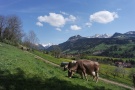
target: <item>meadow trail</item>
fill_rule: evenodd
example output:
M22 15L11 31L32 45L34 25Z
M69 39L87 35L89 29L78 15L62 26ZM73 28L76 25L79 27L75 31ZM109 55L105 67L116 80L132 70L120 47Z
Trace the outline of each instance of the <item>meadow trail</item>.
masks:
M133 90L135 90L135 88L121 83L116 82L106 79L100 77L99 80L106 82L104 83L109 83L119 86ZM25 51L25 52L30 54L33 55L34 55L34 57L45 62L46 63L48 63L52 65L60 68L60 65L54 63L44 59L44 58L41 57L32 53Z

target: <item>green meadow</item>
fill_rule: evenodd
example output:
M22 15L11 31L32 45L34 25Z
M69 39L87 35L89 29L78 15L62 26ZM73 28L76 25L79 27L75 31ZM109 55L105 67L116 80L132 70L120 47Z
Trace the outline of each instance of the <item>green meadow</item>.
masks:
M101 81L100 81L97 83L93 82L91 77L89 77L89 81L83 80L85 79L80 79L80 76L76 74L73 78L68 78L67 75L67 71L64 72L62 68L53 66L53 65L48 64L39 59L35 58L35 55L27 53L26 51L22 51L22 50L16 47L2 43L0 41L0 90L130 90L128 89L114 85ZM65 59L56 59L51 56L47 55L40 55L44 58L51 61L56 63L59 64L63 61L69 61L71 60ZM35 52L38 56L39 52Z
M122 83L126 85L133 86L132 77L129 77L130 72L134 71L135 73L135 69L133 68L119 68L113 65L105 64L100 63L100 73L99 71L100 77L101 77L114 81ZM60 63L64 61L64 62L68 62L72 60L70 59L56 58L55 58L52 56L48 54L44 54L44 53L37 51L33 51L35 52L31 52L41 57L54 63L60 65ZM99 61L101 59L109 58L110 57L96 56L89 56L90 60L97 59L98 57ZM119 73L117 74L119 75L114 77L113 73L114 75L114 73ZM119 59L117 58L112 58L115 59ZM119 72L122 71L124 72Z

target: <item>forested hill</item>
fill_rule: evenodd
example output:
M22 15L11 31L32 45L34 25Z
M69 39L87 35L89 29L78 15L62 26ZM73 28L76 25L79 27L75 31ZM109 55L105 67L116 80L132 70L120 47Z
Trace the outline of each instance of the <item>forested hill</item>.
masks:
M100 55L105 56L122 57L128 58L131 57L129 58L135 57L135 35L134 33L130 31L130 33L128 32L124 34L116 33L110 38L86 38L79 36L79 39L77 36L77 39L73 38L68 38L70 39L65 42L58 45L62 51L63 53L70 54L74 54L81 53L91 55ZM51 50L53 46L48 49L49 50Z

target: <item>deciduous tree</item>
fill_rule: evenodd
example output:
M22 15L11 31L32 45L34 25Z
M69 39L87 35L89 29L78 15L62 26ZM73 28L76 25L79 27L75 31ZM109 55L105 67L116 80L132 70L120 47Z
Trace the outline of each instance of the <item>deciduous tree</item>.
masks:
M36 48L35 45L36 44L40 41L39 40L36 35L34 31L32 30L30 31L29 32L29 33L24 36L23 42L25 45L26 46L32 48L30 49L35 49Z

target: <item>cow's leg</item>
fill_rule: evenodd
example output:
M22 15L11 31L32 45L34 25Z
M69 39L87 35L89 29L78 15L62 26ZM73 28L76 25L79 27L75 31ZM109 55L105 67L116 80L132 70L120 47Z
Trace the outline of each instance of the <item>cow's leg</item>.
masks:
M96 76L93 76L93 82L95 80Z
M95 70L95 71L96 83L98 82L99 73L98 75L99 68L98 68L96 69Z
M77 73L79 73L81 77L82 80L84 77L84 75L82 71L81 70L77 70Z
M82 71L80 74L82 79L84 79L84 75Z
M83 70L83 75L84 75L86 80L88 81L87 75L85 70Z
M68 76L70 79L73 75L75 73L71 70L68 70Z
M92 71L93 80L93 82L96 77L95 71Z
M87 74L85 72L85 77L88 82Z
M75 72L72 71L71 78L73 76Z
M98 81L98 76L99 78L98 72L96 72L96 84Z

